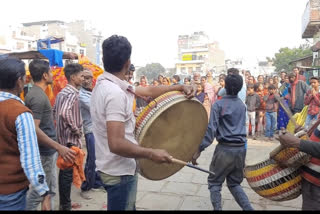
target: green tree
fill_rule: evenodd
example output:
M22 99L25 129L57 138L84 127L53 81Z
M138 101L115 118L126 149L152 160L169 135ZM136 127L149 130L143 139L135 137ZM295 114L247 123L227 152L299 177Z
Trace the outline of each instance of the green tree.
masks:
M165 74L166 76L172 78L170 77L174 77L172 76L176 74L176 68L169 68L167 73Z
M148 64L144 67L139 68L137 71L137 80L135 81L139 81L141 76L146 76L149 82L150 82L154 79L157 79L159 74L161 74L165 76L165 68L159 63L150 63L152 64Z
M297 59L305 57L312 54L312 52L309 45L307 44L303 44L298 48L293 48L291 49L287 47L281 48L280 48L279 52L275 54L275 57L271 60L273 61L273 65L276 67L275 71L277 72L281 72L281 70L290 71L293 69L294 65L289 65L290 62ZM271 59L267 57L267 60L270 61Z

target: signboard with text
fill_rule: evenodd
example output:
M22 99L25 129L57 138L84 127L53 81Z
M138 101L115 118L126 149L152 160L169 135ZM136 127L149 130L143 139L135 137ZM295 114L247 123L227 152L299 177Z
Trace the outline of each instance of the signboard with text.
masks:
M183 54L182 57L182 61L191 61L192 59L192 54Z

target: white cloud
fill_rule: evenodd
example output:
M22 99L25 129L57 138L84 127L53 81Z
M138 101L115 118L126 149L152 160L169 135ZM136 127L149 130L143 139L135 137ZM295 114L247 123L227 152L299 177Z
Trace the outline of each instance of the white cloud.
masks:
M288 46L292 47L301 45L301 18L308 0L189 0L134 0L123 0L111 1L92 0L88 1L62 0L49 1L33 0L23 1L17 0L1 1L5 5L0 15L1 25L12 23L47 20L59 20L68 21L78 19L91 20L93 24L103 31L104 36L109 36L113 34L125 35L133 45L132 61L137 65L144 65L151 62L159 62L166 66L172 67L177 53L177 39L179 34L190 34L195 31L205 31L213 39L219 42L221 47L225 51L228 58L234 58L238 57L249 58L272 56L282 47Z

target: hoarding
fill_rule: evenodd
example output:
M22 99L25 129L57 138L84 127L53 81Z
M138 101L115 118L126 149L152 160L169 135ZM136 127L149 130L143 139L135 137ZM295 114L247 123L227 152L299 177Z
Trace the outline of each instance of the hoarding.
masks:
M191 61L192 59L192 54L183 54L182 57L182 61Z

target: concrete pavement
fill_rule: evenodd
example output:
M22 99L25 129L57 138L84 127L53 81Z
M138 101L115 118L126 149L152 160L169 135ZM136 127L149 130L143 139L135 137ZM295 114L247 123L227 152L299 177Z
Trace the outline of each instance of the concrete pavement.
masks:
M178 172L169 178L159 181L154 181L148 180L139 175L137 201L136 205L138 210L214 210L210 201L209 191L207 188L207 174L188 167L184 167ZM252 190L244 178L242 185L255 210L301 210L302 203L301 196L294 200L282 202L275 202L261 197ZM73 202L81 203L81 208L75 210L106 210L107 194L103 189L90 190L89 195L93 198L90 200L85 200L80 195L80 190L73 186L71 198ZM268 158L269 152L279 145L277 141L270 142L248 139L248 149L246 161L246 165L255 164ZM236 202L224 182L222 193L223 210L242 210ZM215 141L211 146L206 149L201 155L198 162L200 167L208 170L216 144ZM56 201L55 208L58 209L58 195Z

